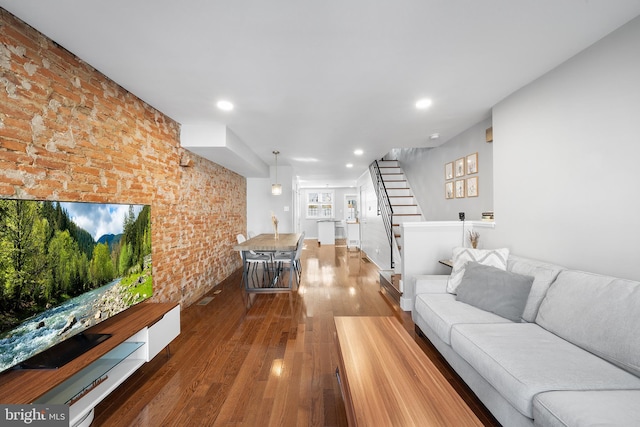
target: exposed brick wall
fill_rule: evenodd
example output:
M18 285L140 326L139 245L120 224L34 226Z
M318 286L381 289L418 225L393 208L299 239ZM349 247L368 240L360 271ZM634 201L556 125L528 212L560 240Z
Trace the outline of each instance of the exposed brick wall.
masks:
M187 153L193 160L191 167L179 167L180 159L184 151L179 144L180 125L142 101L51 40L0 8L0 197L115 203L150 204L152 217L152 242L154 273L154 302L171 301L189 305L240 267L240 259L233 249L236 234L246 231L246 179L193 153Z

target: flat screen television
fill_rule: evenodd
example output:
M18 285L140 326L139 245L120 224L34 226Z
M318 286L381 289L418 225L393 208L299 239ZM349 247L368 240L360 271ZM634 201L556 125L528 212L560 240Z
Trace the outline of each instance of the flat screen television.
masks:
M152 296L151 232L150 205L133 205L0 199L0 373L9 369L48 369L60 367L86 350L106 340L109 336L85 333L88 328Z

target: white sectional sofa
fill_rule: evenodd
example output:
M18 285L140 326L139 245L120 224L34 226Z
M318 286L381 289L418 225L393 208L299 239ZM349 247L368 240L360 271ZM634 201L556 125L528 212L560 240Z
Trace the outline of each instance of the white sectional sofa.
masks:
M503 426L640 426L640 283L568 269L539 261L508 255L505 273L529 280L520 318L510 320L497 314L483 302L470 304L460 301L462 283L456 295L446 291L449 276L417 276L416 293L412 315L417 331L425 335ZM486 278L469 264L464 281L465 290ZM492 293L490 274L481 287L483 296ZM504 292L506 279L496 292Z

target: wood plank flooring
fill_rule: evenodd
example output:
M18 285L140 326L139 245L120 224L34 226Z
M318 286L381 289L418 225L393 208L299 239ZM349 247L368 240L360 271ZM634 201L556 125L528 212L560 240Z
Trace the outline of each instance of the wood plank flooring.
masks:
M246 295L241 287L241 272L237 272L215 288L222 290L206 305L194 304L182 311L181 334L170 346L170 355L163 351L125 382L96 408L93 426L347 426L346 415L335 374L338 362L334 339L334 316L395 316L411 336L415 337L414 326L409 313L403 312L380 288L378 271L374 264L361 260L361 252L350 250L340 244L319 246L315 240L306 240L302 255L303 274L300 288L294 293ZM415 340L437 365L486 426L498 425L428 342L419 337Z

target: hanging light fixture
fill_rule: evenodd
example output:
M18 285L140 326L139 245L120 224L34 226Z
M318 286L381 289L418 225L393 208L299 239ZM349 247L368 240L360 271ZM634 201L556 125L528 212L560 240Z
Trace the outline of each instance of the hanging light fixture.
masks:
M275 156L275 182L277 183L272 184L272 195L281 195L282 193L282 185L278 183L278 167L277 162L278 156L280 153L276 150L272 152Z

